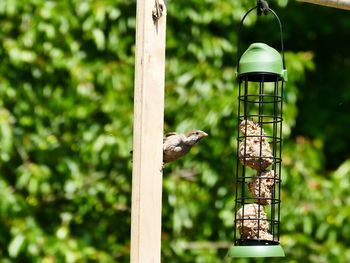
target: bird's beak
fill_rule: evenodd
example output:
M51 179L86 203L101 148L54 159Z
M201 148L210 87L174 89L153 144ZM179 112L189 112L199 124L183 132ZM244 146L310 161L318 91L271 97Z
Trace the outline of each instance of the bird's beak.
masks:
M202 137L207 137L209 135L207 133L203 132L202 133Z

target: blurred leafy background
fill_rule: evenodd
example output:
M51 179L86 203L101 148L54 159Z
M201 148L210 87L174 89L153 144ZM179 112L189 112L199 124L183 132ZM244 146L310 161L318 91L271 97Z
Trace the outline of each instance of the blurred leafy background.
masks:
M135 1L119 0L66 0L56 1L34 0L0 0L0 263L21 262L128 262L130 249L131 168L130 150L132 145L134 53L135 29ZM208 0L176 1L168 0L167 52L165 107L165 131L183 131L195 128L204 130L211 135L193 149L187 157L166 167L164 173L162 245L162 262L222 262L233 237L234 178L237 94L235 75L238 23L246 11L256 3L251 0ZM277 11L284 25L289 79L285 93L282 205L282 242L287 258L262 260L257 262L350 262L350 153L349 113L350 97L350 25L349 12L285 0L270 1L270 6ZM252 14L246 20L243 37L244 46L253 41L264 41L279 48L278 29L271 16L260 21ZM246 260L236 262L256 262Z

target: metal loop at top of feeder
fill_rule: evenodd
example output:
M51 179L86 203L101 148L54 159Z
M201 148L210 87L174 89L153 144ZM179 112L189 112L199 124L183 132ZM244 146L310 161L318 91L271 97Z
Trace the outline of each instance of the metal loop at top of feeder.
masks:
M269 11L269 6L267 2L268 1L262 0L258 0L257 3L257 15L260 16L263 14L266 15L268 15Z

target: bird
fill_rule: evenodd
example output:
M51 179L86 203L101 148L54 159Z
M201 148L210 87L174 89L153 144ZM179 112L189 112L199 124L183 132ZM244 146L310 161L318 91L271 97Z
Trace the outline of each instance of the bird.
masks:
M188 153L193 146L197 143L204 138L209 135L203 131L199 130L194 130L185 134L173 132L170 132L165 135L163 139L163 164L168 163L175 161Z

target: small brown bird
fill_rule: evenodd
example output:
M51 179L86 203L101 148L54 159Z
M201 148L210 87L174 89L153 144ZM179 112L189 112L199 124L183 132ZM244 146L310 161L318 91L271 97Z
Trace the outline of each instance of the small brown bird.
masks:
M189 131L187 134L179 134L175 132L170 132L166 134L163 140L163 163L169 163L174 161L180 158L188 153L192 147L194 145L198 142L203 138L208 136L208 134L200 130Z

